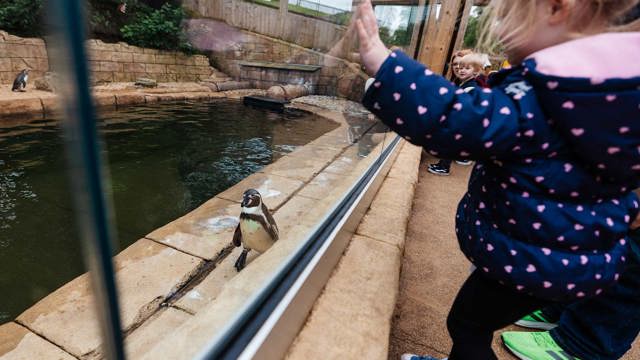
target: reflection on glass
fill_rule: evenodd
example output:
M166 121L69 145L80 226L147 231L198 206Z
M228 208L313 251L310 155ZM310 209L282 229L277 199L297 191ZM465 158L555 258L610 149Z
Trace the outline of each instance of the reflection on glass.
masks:
M389 47L396 46L408 51L411 42L414 27L423 20L425 12L423 12L423 18L419 20L420 8L417 6L393 6L381 5L375 7L376 16L378 20L380 32L380 36L383 43Z

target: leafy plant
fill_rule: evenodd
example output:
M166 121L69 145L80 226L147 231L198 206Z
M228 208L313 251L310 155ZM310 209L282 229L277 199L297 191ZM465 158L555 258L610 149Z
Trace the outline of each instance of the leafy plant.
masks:
M42 34L42 23L41 19L43 0L0 0L0 29L7 31L13 34L24 36L36 36Z
M122 27L120 31L124 40L133 45L152 48L170 50L183 50L190 51L191 46L187 41L181 27L185 14L181 7L166 3L159 9L150 11L146 13L141 13L130 23Z
M463 48L473 49L477 47L476 46L478 41L478 34L481 16L482 16L482 10L479 10L477 14L469 17L469 19L466 31L464 35Z

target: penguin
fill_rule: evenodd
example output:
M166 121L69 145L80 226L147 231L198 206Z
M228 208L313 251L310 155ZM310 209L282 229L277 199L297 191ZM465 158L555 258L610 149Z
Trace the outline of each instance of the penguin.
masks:
M24 92L26 88L28 79L29 69L23 69L16 77L13 84L12 91L19 91Z
M249 189L244 192L241 205L242 209L238 226L236 227L233 238L233 244L237 247L243 246L243 250L241 254L234 265L238 272L244 268L248 251L253 250L262 253L269 249L279 238L279 231L275 221L264 203L260 194L256 189Z

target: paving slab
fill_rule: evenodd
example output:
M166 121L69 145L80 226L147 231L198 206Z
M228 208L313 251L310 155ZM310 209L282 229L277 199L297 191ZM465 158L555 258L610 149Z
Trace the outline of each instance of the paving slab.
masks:
M354 169L357 163L358 163L364 158L359 155L359 151L357 147L352 146L347 149L337 158L322 171L326 172L333 173L333 174L345 176L351 173Z
M127 356L131 359L137 359L140 355L145 353L158 343L163 341L167 332L169 332L186 322L193 316L185 312L171 307L167 307L149 319L141 326L128 335L125 340L125 349Z
M327 133L321 136L317 139L307 144L316 147L332 148L337 149L343 149L353 144L354 142L349 140L347 133L347 126L342 126Z
M0 360L73 360L75 358L58 347L20 325L10 322L0 326Z
M324 197L342 187L340 185L344 183L347 179L345 176L326 171L323 171L315 177L307 184L303 188L299 193L299 195L315 199L323 199Z
M216 196L223 199L235 202L239 204L242 200L242 195L245 190L252 188L258 190L269 209L273 210L279 207L298 190L305 184L301 181L287 178L271 174L255 173Z
M304 327L292 345L286 358L291 360L304 359L386 359L387 355L392 312L396 302L396 290L398 286L401 255L399 248L375 240L355 235L340 262L313 308Z
M330 160L326 160L294 157L288 155L283 157L275 163L269 165L259 171L261 173L272 174L300 181L307 182L311 180L316 175L326 166L330 163Z
M306 145L301 147L286 155L292 157L321 160L331 161L339 155L343 150L340 148L323 147L311 145Z
M369 210L362 220L356 231L357 234L365 236L382 241L399 248L403 249L404 245L407 223L410 216L413 199L413 185L409 184L404 180L393 178L386 178L371 205ZM410 187L410 191L406 190Z
M193 255L206 259L215 259L222 250L231 244L234 230L238 223L238 219L241 209L239 203L214 197L193 211L150 233L146 237Z
M239 247L233 249L233 251L218 264L216 266L211 273L204 278L199 284L189 291L172 305L194 314L196 313L216 299L225 285L238 273L234 266L235 262L243 250ZM250 262L259 255L254 252L250 252L247 257L247 263L252 263Z
M158 309L159 305L187 281L198 269L203 260L146 239L141 239L117 255L114 262L120 302L122 323L125 331L140 323ZM24 312L17 318L18 322L77 357L99 356L101 340L88 273L84 274L55 291Z
M418 167L420 163L422 151L422 148L409 143L405 141L403 148L388 175L388 178L395 178L404 180L408 183L415 185L418 181Z

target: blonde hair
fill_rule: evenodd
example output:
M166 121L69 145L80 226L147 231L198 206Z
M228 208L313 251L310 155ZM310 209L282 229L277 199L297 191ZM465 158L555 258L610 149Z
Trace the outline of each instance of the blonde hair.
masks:
M463 58L463 57L473 53L474 52L470 49L463 49L454 52L451 58L451 62L452 62L457 58Z
M464 65L469 65L473 67L475 71L481 72L484 68L484 65L486 61L486 57L484 54L476 53L471 53L467 55L466 55L461 58L460 63Z
M500 46L509 49L525 45L532 35L532 29L536 21L537 7L539 0L492 0L483 12L483 16L478 46L482 50L491 54L496 54ZM621 19L640 3L640 0L568 0L571 11L568 26L576 36L592 34L607 31L637 31L640 27L640 21L636 20L628 24L620 24Z

